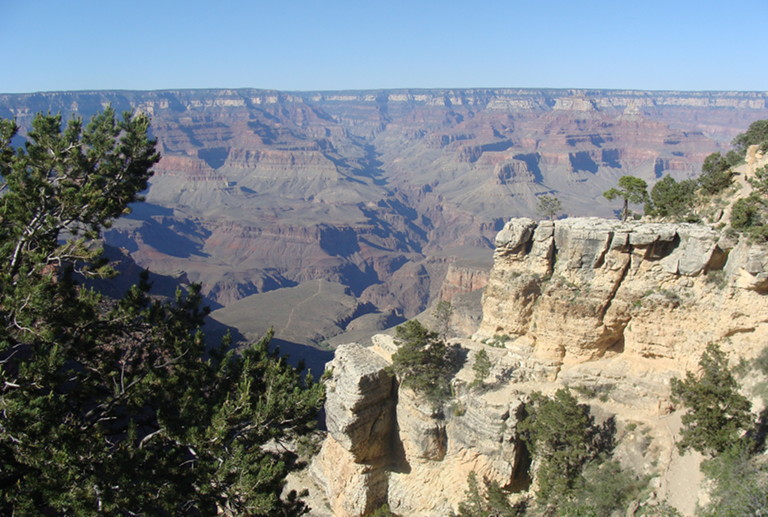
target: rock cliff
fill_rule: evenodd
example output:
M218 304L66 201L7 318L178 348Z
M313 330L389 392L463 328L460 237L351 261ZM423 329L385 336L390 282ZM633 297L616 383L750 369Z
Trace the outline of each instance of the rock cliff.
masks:
M466 364L453 381L453 399L436 413L409 390L398 389L386 367L398 345L388 336L376 336L372 348L345 344L336 351L328 393L328 437L312 467L325 501L315 501L315 515L359 516L385 503L397 514L413 516L449 515L463 498L468 474L473 471L515 491L525 491L530 481L526 474L530 460L515 431L523 404L534 390L548 393L568 385L588 402L598 419L613 416L617 423L617 459L650 477L653 497L666 498L688 516L694 511L698 495L694 485L680 489L681 478L697 484L697 456L679 457L673 446L680 418L669 398L669 379L694 368L707 343L717 342L736 359L753 357L768 343L768 248L703 225L615 221L581 217L544 223L525 218L509 221L497 235L494 263L483 297L483 320L473 338L456 340L467 352ZM471 389L473 355L484 349L494 365L485 389Z
M549 378L555 380L561 369L604 358L634 365L648 364L654 370L682 371L694 367L703 346L710 342L729 342L731 347L745 352L757 345L765 330L768 284L768 261L765 257L766 248L725 234L703 225L611 221L591 218L573 218L552 223L521 219L511 220L497 236L494 267L483 300L484 317L477 338L485 339L500 335L508 336L510 342L530 347L535 357L554 365Z
M391 363L386 359L396 347L391 338L381 335L375 337L376 346L369 348L354 344L340 346L328 367L331 372L326 406L328 434L310 469L324 499L315 497L313 515L362 516L386 503L398 514L424 517L449 514L462 498L467 476L471 471L507 483L516 478L522 450L515 441L514 426L524 399L477 396L464 388L460 402L448 409L449 415L434 409L410 391L399 390L387 367Z

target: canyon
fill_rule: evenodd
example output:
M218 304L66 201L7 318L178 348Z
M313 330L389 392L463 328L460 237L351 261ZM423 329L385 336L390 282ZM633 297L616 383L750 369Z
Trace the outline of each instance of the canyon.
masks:
M768 118L768 94L761 92L661 92L590 90L459 89L326 92L284 92L248 89L204 90L65 92L0 95L0 116L15 119L22 128L20 144L35 112L55 112L87 118L108 104L119 110L140 110L149 114L162 157L143 202L104 234L106 244L135 263L177 283L199 282L216 319L239 329L250 340L272 327L283 343L335 346L334 336L348 332L371 333L417 315L439 299L452 300L486 284L496 235L510 217L533 216L539 195L556 194L568 216L612 216L618 208L600 195L623 175L632 174L652 183L668 173L677 179L695 177L706 154L727 148L731 139L756 119ZM301 301L300 311L280 310Z
M386 504L397 514L428 517L451 514L465 496L469 473L493 480L520 498L531 490L531 459L516 429L531 395L569 387L600 422L614 422L616 446L613 457L649 479L648 506L667 501L688 516L706 496L698 468L702 456L676 453L681 411L670 395L670 380L695 369L706 344L719 343L735 363L756 358L768 337L768 248L728 229L725 204L697 224L615 219L619 207L601 195L628 173L652 183L668 174L679 180L696 177L707 154L723 149L754 120L768 118L768 94L752 92L669 92L489 89L295 93L254 90L41 93L0 96L0 116L15 118L22 128L20 145L35 112L50 111L87 117L106 105L150 113L161 156L145 200L103 234L109 256L129 277L148 267L161 293L198 281L213 312L214 335L232 327L238 339L251 340L273 327L278 344L319 371L327 360L325 434L308 469L290 480L289 487L310 488L309 501L316 517L350 517L368 514ZM463 350L464 366L451 381L451 400L439 409L399 385L390 367L399 342L381 331L415 316L432 325L430 307L440 300L451 301L452 344ZM541 195L557 195L567 216L546 222L531 218ZM754 147L737 173L737 196L750 191L746 178L768 162ZM480 389L473 383L472 365L481 351L490 356L491 373ZM754 390L748 394L758 410L764 402Z

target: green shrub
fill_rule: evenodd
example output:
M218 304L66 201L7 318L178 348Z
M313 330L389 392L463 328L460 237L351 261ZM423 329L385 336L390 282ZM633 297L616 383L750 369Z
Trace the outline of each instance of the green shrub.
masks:
M767 195L768 193L768 164L755 170L754 176L748 179L749 182L755 190L757 190L760 194Z
M624 510L631 501L637 498L648 483L648 478L641 478L620 466L619 461L609 460L604 462L591 462L585 468L583 474L579 479L573 492L567 500L558 506L556 515L566 517L581 517L592 516L597 517L610 516L614 512Z
M538 482L537 500L548 501L572 489L585 463L594 456L594 450L592 446L593 422L587 407L579 404L577 400L568 389L559 389L552 398L535 393L528 407L528 416L522 420L518 426L518 430L529 449L539 462L535 475Z
M701 516L706 517L728 517L765 515L765 511L768 507L768 472L764 463L756 461L754 457L742 447L732 447L720 455L702 463L701 470L712 482L712 487L709 494L710 502L702 509Z
M768 239L768 225L765 224L766 210L766 201L759 195L753 192L749 197L740 199L735 202L732 208L731 215L731 225L735 230L743 232L756 241L763 241Z
M553 221L562 211L562 206L560 201L556 196L546 195L542 195L538 197L537 206L537 212L541 215Z
M653 216L682 218L688 215L692 208L695 198L697 183L695 180L685 180L678 183L671 176L667 175L655 184L650 193L650 201L646 206L646 213Z
M475 375L473 382L471 384L472 387L482 386L485 380L490 374L492 365L486 350L481 350L476 353L472 368Z
M456 360L452 351L443 340L439 338L438 334L427 329L417 320L411 320L396 328L396 338L400 343L399 349L392 357L392 369L399 379L402 386L412 389L431 403L435 408L451 397L450 381L456 368Z
M730 186L732 177L731 166L728 159L724 157L718 151L707 156L702 166L702 174L698 177L698 182L701 189L705 194L712 195L716 194L724 190Z
M484 479L482 488L474 472L470 472L468 479L468 488L465 494L465 500L458 505L459 513L453 517L517 517L525 514L525 504L514 505L509 502L508 495L496 481Z
M507 334L496 334L492 338L485 340L485 344L486 344L495 348L504 348L507 342L513 338Z
M735 202L732 208L731 217L731 225L735 230L743 231L749 228L760 224L760 201L754 196L740 199Z
M580 395L586 398L596 398L603 402L606 402L611 391L615 390L615 384L611 383L604 383L606 384L594 385L589 385L573 386L572 389Z
M538 465L534 474L538 487L535 496L535 515L558 516L587 516L602 517L627 508L630 502L639 498L648 480L622 468L618 462L609 459L614 446L615 420L609 419L600 426L595 425L586 405L580 405L567 389L560 389L550 398L535 393L527 407L528 415L519 423L517 429L533 456L533 463Z
M435 320L439 334L444 339L447 337L451 328L451 320L453 313L453 307L451 303L442 299L436 305L433 311L433 316Z
M645 203L648 199L647 188L647 183L643 180L633 176L625 175L620 178L618 182L618 188L612 188L602 194L606 199L611 200L618 198L623 199L623 206L621 212L622 221L626 221L630 215L629 204Z
M728 450L752 424L751 404L738 390L738 385L729 368L726 354L715 344L710 344L700 359L699 365L702 373L698 377L688 371L684 380L673 379L671 386L672 400L684 406L689 410L682 418L683 428L681 432L682 439L677 444L681 452L691 448L705 454L714 455Z
M762 151L768 151L768 120L758 120L751 124L745 133L737 135L732 142L735 152L743 159L746 153L747 148L752 145L759 145Z
M719 289L724 289L727 285L727 279L726 274L724 270L720 269L721 270L711 270L707 272L704 278L705 282L713 285Z

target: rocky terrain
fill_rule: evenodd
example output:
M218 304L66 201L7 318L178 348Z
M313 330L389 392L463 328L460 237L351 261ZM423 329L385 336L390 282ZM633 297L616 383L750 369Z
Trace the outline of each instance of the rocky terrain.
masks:
M768 117L768 94L735 92L653 92L631 91L478 89L295 93L258 90L130 91L0 95L0 116L14 118L26 129L35 113L51 111L87 117L110 102L117 110L141 110L152 115L152 129L163 155L144 202L106 233L107 244L123 249L140 266L182 282L200 282L217 319L244 329L250 338L274 325L280 338L295 343L318 344L344 331L373 331L414 316L438 298L446 299L483 286L490 266L494 236L511 216L533 216L539 194L556 194L562 202L564 212L572 216L609 216L618 208L600 196L624 174L633 174L652 183L666 173L680 179L697 175L704 156L724 146L754 120ZM301 299L302 316L273 308ZM599 351L620 332L613 319ZM563 353L556 347L549 351L554 358ZM536 238L542 240L546 229L539 229Z
M707 496L698 467L702 457L697 453L677 454L682 409L670 399L670 380L697 369L699 358L708 344L717 343L729 354L733 365L757 357L768 341L768 246L729 230L721 213L715 220L700 224L572 218L552 222L521 218L510 220L495 238L494 264L482 296L482 319L473 335L452 340L466 351L466 364L452 381L451 398L439 411L411 390L400 388L389 367L399 344L390 336L378 335L364 345L353 343L338 347L328 369L331 374L327 387L327 434L309 472L300 483L312 485L313 516L361 516L386 504L398 515L421 516L450 515L464 498L469 473L493 480L522 497L530 487L530 458L516 428L532 392L550 394L565 385L578 395L599 421L615 423L615 459L651 481L645 504L667 501L685 515L692 515ZM747 178L768 161L751 149L733 184L731 202L750 193ZM480 350L489 355L493 368L484 388L473 387L472 363ZM744 391L758 411L765 403L753 388L759 379L751 374L743 377Z
M350 343L337 348L326 403L328 435L311 471L324 497L315 501L316 515L357 516L387 503L395 513L412 516L448 515L463 498L468 474L473 471L513 489L527 489L526 460L516 429L522 404L533 390L548 393L567 385L581 394L598 418L617 417L617 458L637 471L652 476L653 499L667 499L689 516L697 504L698 455L679 456L673 446L679 426L679 413L669 399L670 379L694 369L707 343L718 342L735 360L756 357L768 339L768 248L725 235L704 225L627 222L582 217L546 223L524 218L511 220L496 237L495 261L483 298L483 320L474 338L457 340L469 353L467 365L453 381L455 396L440 415L409 390L399 389L387 367L397 344L388 336L376 336L372 348ZM470 389L472 357L480 350L486 350L493 362L492 380L485 390Z

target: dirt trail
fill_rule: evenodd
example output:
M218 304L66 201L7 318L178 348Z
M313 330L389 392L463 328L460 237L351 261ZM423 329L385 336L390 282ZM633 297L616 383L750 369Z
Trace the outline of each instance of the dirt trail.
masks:
M314 298L322 294L323 288L323 281L319 279L315 281L317 285L317 289L315 293L301 301L292 307L290 311L287 319L285 324L281 330L281 333L285 333L291 326L294 313L297 308L313 299Z

